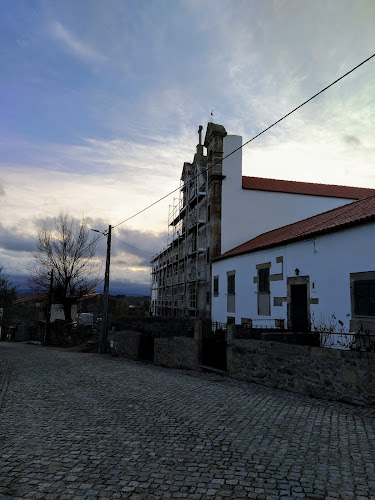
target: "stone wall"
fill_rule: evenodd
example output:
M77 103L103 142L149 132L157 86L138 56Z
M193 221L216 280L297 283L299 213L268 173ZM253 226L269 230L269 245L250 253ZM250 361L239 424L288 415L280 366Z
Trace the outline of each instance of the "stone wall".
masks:
M151 335L154 337L194 336L194 319L163 318L161 317L123 317L123 318L110 319L109 329L113 328L117 331L135 331Z
M156 338L154 341L154 364L172 368L179 368L193 370L198 370L198 341L192 338L184 337L174 337L172 338Z
M370 406L375 404L375 353L350 351L305 346L255 340L234 339L228 345L228 374L234 378L321 398L361 405Z
M121 331L109 331L108 334L107 339L109 346L109 353L113 355L117 355L124 356L130 358L134 360L138 360L140 355L141 337L141 332L139 332L128 330L123 330Z
M234 325L229 325L227 333L228 340L227 349L227 357L228 375L234 378L316 397L365 406L375 406L375 353L339 350L289 343L298 340L292 336L282 335L284 342L271 340L237 339ZM153 362L157 365L173 368L199 370L202 358L202 321L196 321L194 338L178 336L173 337L153 338ZM129 330L115 331L108 331L109 352L113 355L121 355L136 360L140 360L142 332ZM272 334L266 334L265 338L272 338Z
M306 333L294 332L278 329L247 328L236 325L229 325L229 334L232 338L239 339L249 339L269 341L280 342L290 344L294 344L318 347L320 346L320 333L310 332Z

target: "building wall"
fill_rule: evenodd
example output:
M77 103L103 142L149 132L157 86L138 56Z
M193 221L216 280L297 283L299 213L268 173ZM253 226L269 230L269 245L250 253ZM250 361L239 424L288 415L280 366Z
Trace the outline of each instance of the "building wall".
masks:
M51 307L51 322L53 322L57 320L65 320L64 307L60 304L52 304ZM71 308L71 313L72 319L74 322L77 318L77 304L73 304Z
M334 331L350 331L351 305L350 273L375 271L374 249L375 245L375 223L371 222L366 224L331 233L307 240L213 262L212 275L219 277L219 295L215 297L212 291L212 321L226 322L228 317L234 317L236 324L241 324L241 318L251 318L255 326L275 326L275 319L283 319L286 326L288 323L288 304L291 300L288 296L288 278L296 278L296 268L300 278L308 277L308 289L310 318L312 327L330 329ZM262 264L270 264L270 315L258 315L257 267ZM235 313L227 313L227 273L235 270Z
M270 230L348 203L352 200L242 189L242 149L222 161L221 159L242 145L242 137L233 135L227 136L224 127L209 122L204 145L207 150L207 157L203 153L203 144L199 144L192 163L185 162L181 178L184 184L177 205L181 218L172 217L172 239L167 248L152 261L151 310L152 314L168 317L211 317L211 291L212 271L211 260L228 250L260 234ZM191 223L192 219L203 219L205 223L192 232ZM194 238L203 251L194 255L191 251ZM193 203L194 193L200 190L201 185L206 194ZM195 175L200 172L199 178L194 179ZM203 174L207 165L209 171Z
M250 190L242 188L242 150L240 150L222 162L223 173L225 177L222 182L221 236L221 254L261 234L271 230L309 217L354 201L349 199L335 198L306 195ZM223 141L223 158L242 145L242 136L227 135Z

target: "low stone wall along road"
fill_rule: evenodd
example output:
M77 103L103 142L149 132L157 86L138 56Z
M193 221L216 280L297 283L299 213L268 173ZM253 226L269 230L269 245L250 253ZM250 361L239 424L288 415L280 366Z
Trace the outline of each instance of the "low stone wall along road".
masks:
M0 346L1 374L0 498L65 499L107 498L144 499L172 498L203 499L286 499L290 498L325 499L375 499L375 424L373 411L306 397L210 374L168 369L105 355L77 353L35 345L1 342Z

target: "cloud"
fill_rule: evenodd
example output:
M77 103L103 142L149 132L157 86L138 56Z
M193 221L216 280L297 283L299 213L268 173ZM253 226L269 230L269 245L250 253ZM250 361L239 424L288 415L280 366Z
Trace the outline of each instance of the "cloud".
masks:
M84 43L79 40L60 23L56 21L52 23L51 30L54 37L63 43L66 49L71 53L85 62L100 64L105 62L109 59L106 56L97 51L87 44Z
M343 138L344 142L349 146L358 147L362 146L362 144L359 138L355 136L351 135L345 135Z
M3 224L0 223L0 249L9 251L14 252L31 252L35 250L35 245L36 241L34 237L25 233L21 227L6 228Z
M7 193L9 201L4 209L3 216L10 218L14 221L23 217L36 219L44 218L45 214L56 215L62 210L72 213L77 217L88 216L95 219L101 213L104 230L110 224L114 225L132 215L178 187L183 163L193 159L195 145L198 141L197 126L189 130L185 129L176 137L171 135L161 136L149 131L133 141L120 139L102 140L89 138L74 144L42 143L11 138L0 145L2 156L9 159L7 163L1 163L0 168L7 179ZM171 196L130 222L126 226L158 233L167 229L168 206L171 202ZM21 161L16 154L21 148L28 159ZM21 198L27 210L20 209L19 202ZM24 183L27 177L33 177L33 183ZM145 248L151 252L154 248Z
M157 253L166 243L166 234L121 227L113 230L113 236L111 250L111 283L113 279L119 287L121 283L126 284L127 294L130 287L147 290L149 286L151 254ZM18 227L6 227L0 223L0 265L27 275L34 261L32 254L35 249L37 237L41 229L53 227L54 217L46 216L31 219L27 222L20 223ZM105 262L107 246L107 238L103 236L98 240L96 255L94 259L96 269L95 273L99 278L104 277ZM105 222L99 218L87 218L86 222L89 228L97 229L104 232L106 228ZM92 238L96 238L100 235L91 233ZM80 222L79 217L72 217L75 221Z
M0 183L0 196L5 196L6 192L5 194L5 190L4 188Z
M127 228L122 228L121 225L118 229L118 239L130 253L144 257L148 255L151 256L159 252L167 243L167 234L163 232L161 233L154 233L150 231L144 231ZM115 238L116 240L116 233Z

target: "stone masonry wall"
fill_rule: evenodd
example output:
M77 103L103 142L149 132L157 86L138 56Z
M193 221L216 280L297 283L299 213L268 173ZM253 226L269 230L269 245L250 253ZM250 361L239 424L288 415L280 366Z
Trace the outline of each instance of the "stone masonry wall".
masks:
M125 331L109 331L108 333L109 353L113 355L118 355L127 357L137 361L139 358L141 337L142 333L129 330Z
M156 338L154 341L154 364L172 368L179 368L193 370L198 370L198 341L192 338L184 337L175 337L173 338Z
M228 347L228 374L234 378L300 393L316 397L361 405L370 406L375 404L375 353L349 351L285 344L278 342L268 342L256 340L240 340L236 339L231 341Z
M151 335L154 337L192 336L194 331L194 319L163 318L161 317L126 317L122 318L118 318L110 321L110 328L113 328L117 331L136 331Z

